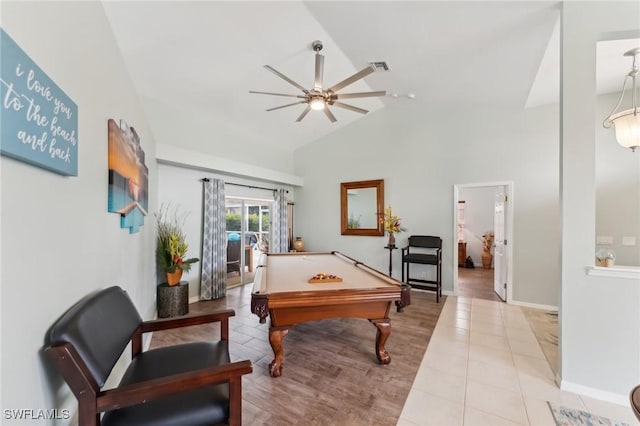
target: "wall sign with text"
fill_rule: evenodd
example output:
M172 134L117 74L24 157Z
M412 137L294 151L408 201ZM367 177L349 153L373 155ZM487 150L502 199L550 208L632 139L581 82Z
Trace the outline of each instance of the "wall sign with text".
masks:
M67 176L78 176L78 107L15 42L5 31L0 29L0 154Z

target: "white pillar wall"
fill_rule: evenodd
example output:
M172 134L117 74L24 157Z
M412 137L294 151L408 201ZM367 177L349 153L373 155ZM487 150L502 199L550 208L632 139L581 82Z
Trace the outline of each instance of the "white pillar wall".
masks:
M640 32L640 2L563 2L561 139L562 259L562 278L560 308L560 336L561 388L627 404L630 389L640 382L640 282L634 279L590 276L586 274L586 266L594 264L595 242L595 182L596 122L595 60L597 40L637 37Z

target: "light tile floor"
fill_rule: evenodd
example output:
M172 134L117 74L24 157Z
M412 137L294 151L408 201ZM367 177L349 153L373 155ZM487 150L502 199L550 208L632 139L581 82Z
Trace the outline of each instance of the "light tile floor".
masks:
M554 380L554 375L526 318L520 307L499 302L472 298L448 296L430 342L397 424L401 426L454 425L556 425L546 401L588 412L633 425L640 425L629 407L609 403L560 390Z

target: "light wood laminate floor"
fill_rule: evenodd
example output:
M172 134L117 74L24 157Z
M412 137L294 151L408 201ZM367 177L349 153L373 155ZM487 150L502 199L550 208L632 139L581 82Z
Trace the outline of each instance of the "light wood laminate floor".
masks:
M333 319L300 324L292 328L284 339L285 363L282 377L273 378L268 375L268 365L274 357L268 341L268 324L259 325L258 317L250 313L250 298L252 284L229 289L225 298L215 301L201 301L190 305L190 313L204 312L221 307L235 308L236 316L230 319L230 353L233 360L250 359L255 371L243 378L243 425L396 425L446 297L437 304L433 293L412 291L412 304L401 313L390 313L392 332L385 346L392 358L389 365L378 365L374 348L376 328L365 319ZM182 342L218 337L217 326L203 325L176 332L154 333L150 346L155 347Z
M485 269L481 267L469 268L464 268L458 267L458 296L466 297L470 297L497 301L501 300L494 291L494 269Z

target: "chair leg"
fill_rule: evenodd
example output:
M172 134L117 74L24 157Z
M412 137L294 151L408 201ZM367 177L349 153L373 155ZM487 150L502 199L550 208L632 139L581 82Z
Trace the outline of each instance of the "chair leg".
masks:
M241 376L236 377L232 377L229 382L229 417L228 422L229 426L241 426L242 422L242 393Z
M439 300L442 295L441 290L442 285L441 280L441 265L442 264L438 263L437 268L437 275L436 279L437 283L437 287L436 291L437 295L437 303L439 303Z
M439 275L440 289L440 295L442 298L442 272L440 267L439 271Z

